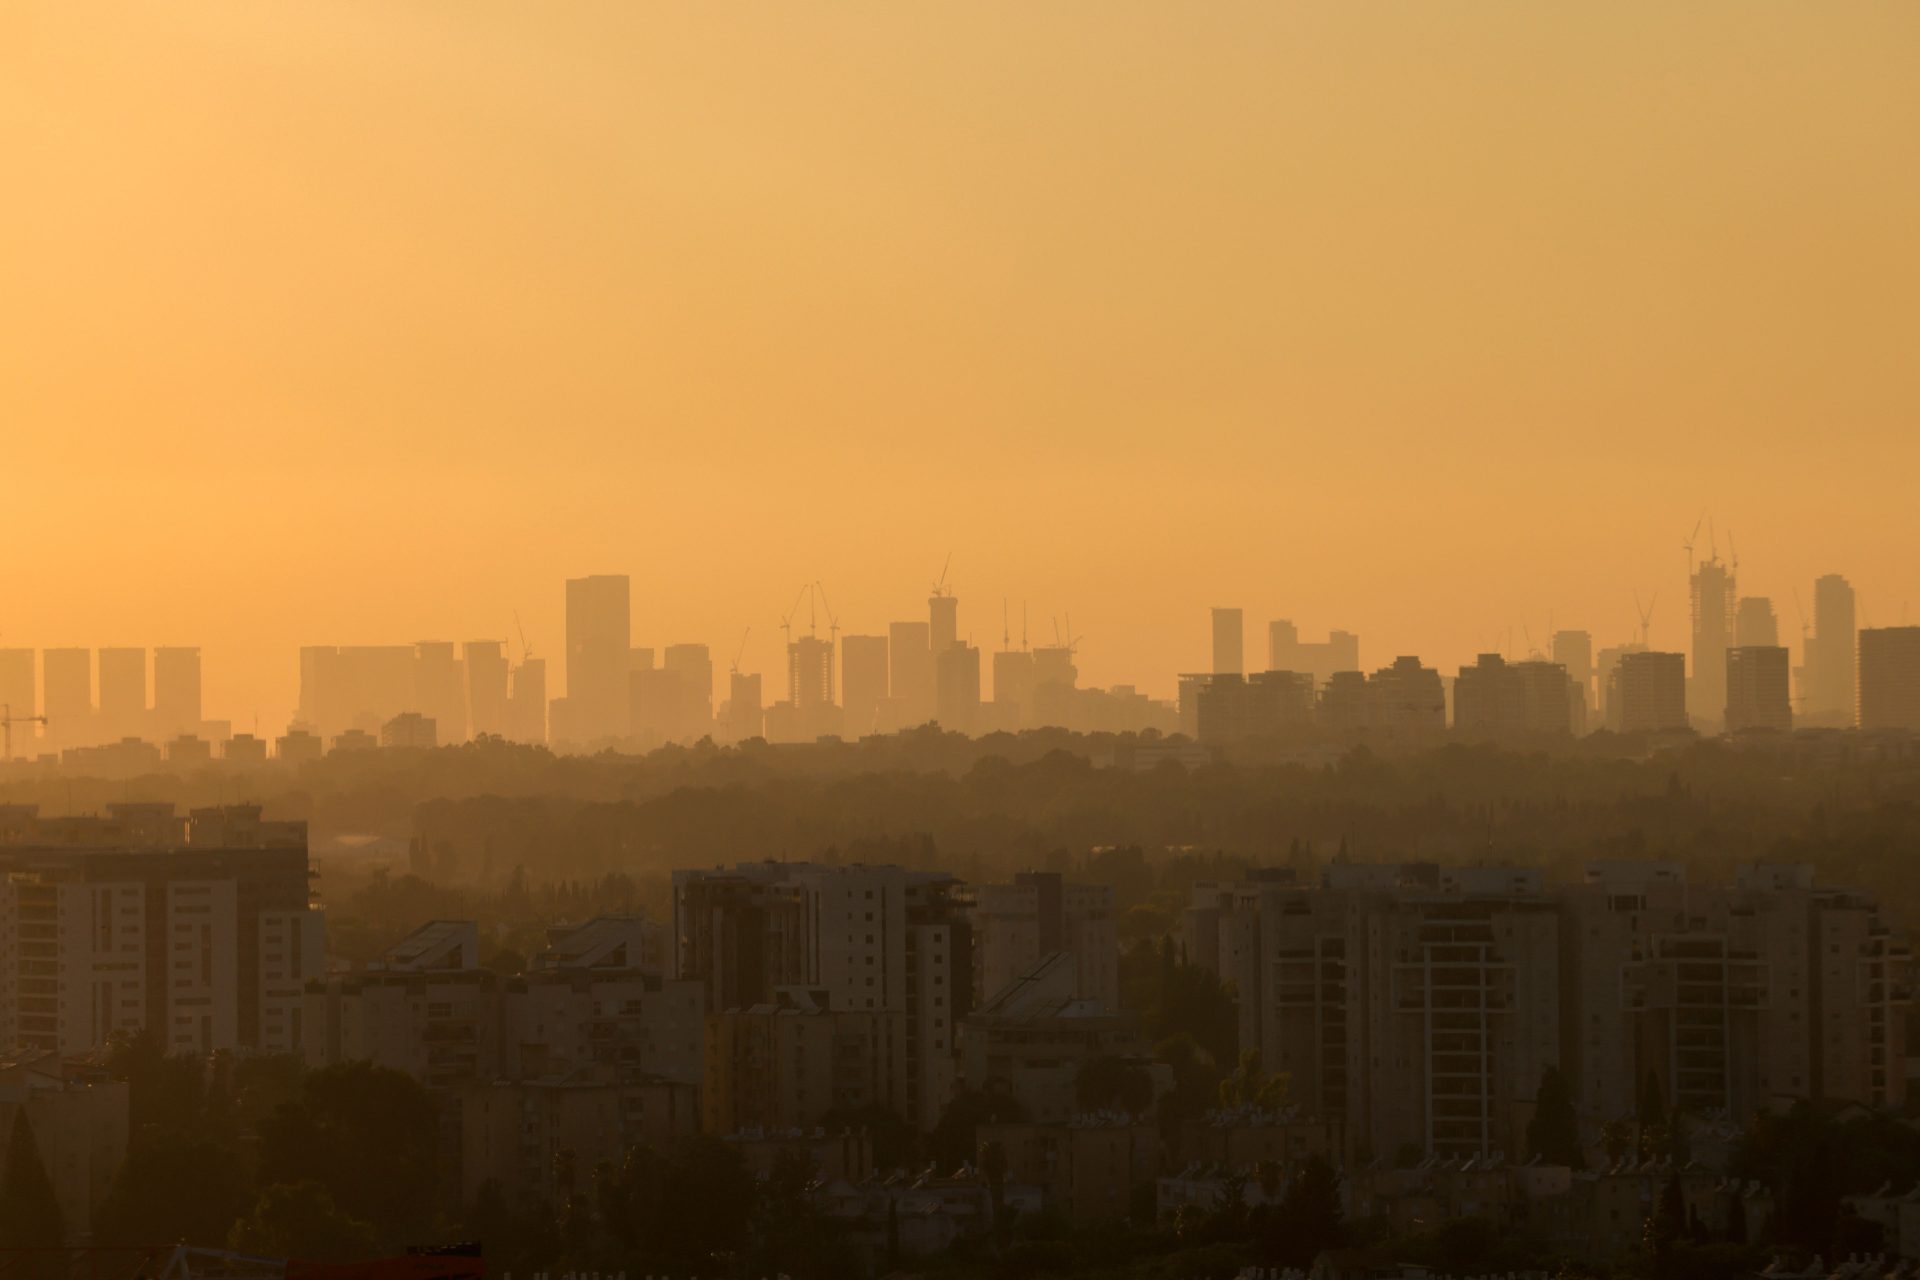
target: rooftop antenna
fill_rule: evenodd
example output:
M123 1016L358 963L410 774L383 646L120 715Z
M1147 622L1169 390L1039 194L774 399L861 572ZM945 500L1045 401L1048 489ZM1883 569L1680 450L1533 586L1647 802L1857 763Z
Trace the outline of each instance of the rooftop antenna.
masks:
M1028 607L1027 602L1023 600L1023 630L1022 634L1023 642L1022 647L1024 651L1030 649L1028 633Z
M1003 637L1002 652L1010 650L1010 624L1007 598L1003 596Z

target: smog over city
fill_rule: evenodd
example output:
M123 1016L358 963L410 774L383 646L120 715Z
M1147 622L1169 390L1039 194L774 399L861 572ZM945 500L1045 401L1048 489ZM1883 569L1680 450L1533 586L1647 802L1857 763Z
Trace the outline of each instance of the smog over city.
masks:
M185 0L168 6L9 0L0 30L0 1280L1911 1280L1920 1275L1920 1044L1911 965L1920 908L1920 525L1920 9L1911 5L1204 3Z

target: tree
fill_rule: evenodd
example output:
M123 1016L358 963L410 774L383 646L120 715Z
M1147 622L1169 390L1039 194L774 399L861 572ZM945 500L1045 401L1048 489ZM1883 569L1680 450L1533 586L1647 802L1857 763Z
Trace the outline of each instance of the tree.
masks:
M1527 1129L1527 1142L1530 1153L1544 1162L1569 1166L1577 1170L1585 1167L1578 1132L1578 1123L1571 1092L1565 1077L1556 1065L1544 1070L1536 1095L1535 1109Z
M423 1085L403 1073L358 1062L333 1065L306 1075L296 1101L282 1105L260 1124L259 1186L313 1182L323 1187L344 1216L371 1224L384 1242L395 1246L412 1242L427 1231L432 1222L439 1126L434 1104Z
M1259 1051L1250 1049L1243 1052L1233 1073L1220 1083L1218 1094L1220 1105L1225 1108L1253 1108L1265 1111L1276 1111L1286 1105L1290 1088L1290 1076L1286 1073L1265 1074L1261 1071Z
M373 1225L342 1212L327 1189L315 1181L270 1186L263 1191L251 1214L235 1223L229 1237L229 1246L242 1252L316 1262L342 1262L366 1260L379 1253Z
M60 1250L65 1244L61 1210L23 1104L16 1108L0 1178L0 1249ZM65 1271L58 1254L36 1255L24 1268L24 1274L37 1278L58 1276Z
M94 1237L112 1244L171 1241L208 1242L226 1240L236 1220L249 1209L253 1201L245 1175L232 1150L210 1140L161 1131L135 1137L100 1209Z

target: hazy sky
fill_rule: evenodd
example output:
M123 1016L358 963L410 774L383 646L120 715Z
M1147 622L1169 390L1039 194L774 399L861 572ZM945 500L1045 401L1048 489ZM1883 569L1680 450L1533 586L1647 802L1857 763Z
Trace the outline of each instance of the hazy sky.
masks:
M1633 591L1658 592L1653 639L1677 646L1685 616L1681 540L1704 508L1736 536L1747 590L1774 596L1793 635L1792 587L1832 569L1855 579L1869 623L1896 622L1920 588L1920 4L1049 2L1045 3L245 2L97 5L17 0L0 7L0 533L0 644L200 643L210 711L277 730L294 702L296 644L508 636L518 609L536 651L558 657L564 576L631 572L639 643L706 640L722 668L749 624L746 666L777 670L778 622L802 581L823 578L846 631L917 615L949 549L965 634L997 647L1002 596L1030 600L1036 640L1070 610L1087 680L1171 693L1173 672L1205 665L1209 604L1244 605L1255 659L1267 617L1359 630L1369 666L1412 651L1448 667L1552 618L1618 640L1635 627Z

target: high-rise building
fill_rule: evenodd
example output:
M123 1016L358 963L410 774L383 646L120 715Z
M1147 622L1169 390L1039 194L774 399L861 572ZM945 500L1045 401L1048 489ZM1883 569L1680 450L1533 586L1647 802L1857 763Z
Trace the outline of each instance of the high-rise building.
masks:
M1211 610L1212 638L1212 673L1237 675L1245 672L1243 614L1241 609L1216 607Z
M471 729L474 736L506 737L509 732L509 668L504 643L497 641L469 641L463 644L463 663L467 687L466 693Z
M198 810L180 818L170 804L109 805L107 817L40 819L30 810L8 814L10 829L0 853L0 948L10 959L0 970L0 1041L12 1049L78 1056L104 1047L115 1034L150 1029L168 1052L204 1055L224 1048L286 1053L300 1049L303 986L326 972L324 917L310 905L305 823L262 822L258 807Z
M888 637L879 635L849 635L841 637L841 679L844 734L851 740L876 732L882 703L888 698Z
M1118 944L1113 887L1106 885L1069 883L1057 872L1016 873L1012 883L974 887L972 916L976 1007L988 1003L1010 985L1024 977L1049 954L1064 953L1072 958L1075 974L1072 998L1095 1002L1110 1011L1119 1009Z
M92 654L85 648L58 648L42 651L43 703L48 721L44 734L50 746L58 750L93 745L96 740L93 718Z
M1740 645L1729 650L1727 658L1726 729L1729 733L1758 730L1791 731L1790 657L1787 650L1777 645Z
M708 646L703 644L684 643L668 645L663 652L662 669L678 676L689 693L690 699L682 732L695 741L711 732L713 717L714 668Z
M1595 662L1595 684L1602 726L1613 732L1621 732L1621 709L1619 697L1618 667L1621 659L1627 653L1646 651L1646 646L1638 641L1623 645L1609 646L1600 650Z
M1374 672L1366 681L1367 731L1377 741L1405 745L1416 745L1438 741L1447 731L1445 688L1438 670L1423 665L1416 656L1401 656L1390 666Z
M726 714L726 733L730 741L739 742L764 736L764 722L762 678L758 673L746 674L736 670L730 673L729 692Z
M566 580L566 694L571 731L583 745L626 736L630 697L629 678L632 645L630 583L627 575L598 575Z
M1806 637L1803 654L1802 687L1804 722L1812 726L1844 727L1856 724L1857 706L1856 683L1857 632L1855 592L1841 575L1831 574L1818 578L1814 585L1814 616L1812 633Z
M439 742L450 745L464 742L467 737L467 703L464 672L456 653L456 645L449 641L425 641L415 645L414 694L408 710L416 711L435 722Z
M956 642L936 655L936 720L946 730L972 734L978 717L981 703L981 674L980 651L976 646Z
M1568 1075L1583 1143L1596 1142L1605 1124L1633 1111L1637 1094L1652 1077L1672 1107L1693 1114L1750 1114L1781 1096L1881 1107L1904 1098L1908 945L1864 893L1815 887L1810 867L1743 866L1731 884L1689 886L1680 863L1593 864L1581 884L1549 886L1536 869L1335 864L1310 888L1283 876L1194 887L1186 944L1193 962L1236 982L1243 1047L1291 1078L1291 1101L1345 1124L1348 1154L1407 1146L1431 1154L1524 1156L1530 1084L1551 1063Z
M1692 675L1687 687L1686 704L1689 715L1702 725L1718 725L1725 719L1726 651L1733 643L1737 593L1734 571L1715 556L1698 564L1691 578L1692 628Z
M889 687L899 727L912 727L925 723L934 713L935 678L930 633L927 623L895 622L889 627Z
M176 647L155 648L153 658L153 733L156 741L170 741L183 734L198 733L203 719L201 652L197 647Z
M1684 654L1642 651L1622 654L1615 672L1620 712L1619 730L1626 733L1675 731L1688 729L1686 658ZM1724 670L1724 652L1717 666Z
M510 670L509 716L508 735L513 741L530 744L541 744L547 741L547 719L548 701L546 691L545 659L524 656L522 662Z
M1770 647L1779 645L1778 624L1774 608L1770 599L1763 597L1740 597L1735 616L1733 647Z
M833 1011L904 1013L905 1052L894 1060L900 1086L892 1091L902 1118L922 1129L931 1128L953 1094L957 1073L957 1025L971 1009L973 951L970 924L955 881L943 874L885 866L756 863L721 871L675 871L675 977L704 984L707 1009L719 1013L768 1001L779 986L799 985L814 989L816 1002Z
M1313 675L1317 687L1325 687L1336 672L1361 672L1358 636L1350 632L1332 630L1326 642L1304 643L1299 640L1297 628L1291 621L1282 619L1269 623L1268 670L1303 672Z
M98 732L102 741L117 742L127 738L143 738L149 734L147 690L147 655L143 648L102 648L98 653Z
M992 656L992 698L996 708L996 724L1013 732L1032 724L1035 669L1033 653L1027 650L1003 649Z
M814 636L801 636L788 644L788 681L789 699L795 708L803 710L835 704L834 654L831 643Z
M958 642L957 619L958 598L949 593L938 592L929 598L929 650L935 657Z
M1312 724L1315 703L1312 677L1305 673L1270 671L1247 675L1215 674L1181 677L1183 725L1199 743L1213 745L1304 730Z
M420 660L413 645L380 646L306 646L300 651L301 687L298 718L316 732L329 738L354 728L373 733L396 714L419 710L417 668Z
M1474 667L1461 667L1454 686L1454 727L1458 735L1472 740L1495 741L1568 736L1574 729L1573 714L1580 692L1565 667L1555 662L1531 661L1509 664L1497 653L1480 654Z
M1862 729L1891 729L1920 730L1920 625L1862 629L1859 633L1859 724Z
M1592 637L1589 632L1581 630L1561 630L1553 633L1550 644L1550 659L1565 668L1579 695L1582 712L1589 713L1596 709Z
M10 717L14 722L8 728L6 737L15 756L30 758L37 753L37 727L32 718L37 715L38 705L35 654L31 648L0 649L0 717Z

